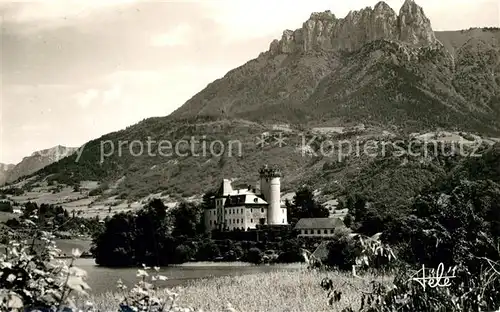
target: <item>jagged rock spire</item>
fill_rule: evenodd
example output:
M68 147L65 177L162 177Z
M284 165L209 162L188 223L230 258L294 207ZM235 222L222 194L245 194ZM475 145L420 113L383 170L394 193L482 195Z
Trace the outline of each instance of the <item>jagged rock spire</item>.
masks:
M350 11L345 18L338 18L330 11L312 13L310 17L301 28L294 31L284 30L281 40L274 40L269 48L272 55L317 50L346 50L351 51L359 49L368 42L380 39L397 40L414 45L430 45L437 42L429 20L425 15L423 9L412 0L406 0L400 10L399 15L386 3L382 1L378 2L373 8L367 7L358 11Z
M413 44L420 45L424 45L437 42L434 32L432 29L430 20L425 15L423 8L417 5L414 0L406 0L400 10L399 15L399 26L400 36L399 40Z

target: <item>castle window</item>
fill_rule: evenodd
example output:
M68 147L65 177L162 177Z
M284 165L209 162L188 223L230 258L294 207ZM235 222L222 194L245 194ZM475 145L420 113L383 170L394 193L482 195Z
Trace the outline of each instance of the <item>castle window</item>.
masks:
M241 212L243 215L243 209L242 207Z
M210 219L209 224L212 225L212 220L211 221Z
M285 223L283 218L282 221L283 225Z
M261 208L261 213L265 212L264 211L264 208Z
M253 213L253 209L251 207L250 212Z
M237 218L236 223L239 224L239 219L238 220Z
M253 223L253 219L250 219L250 223Z
M244 222L244 220L242 218L241 221L242 225Z
M321 234L321 230L317 230L317 234Z
M257 203L258 202L258 198L256 198L258 197L254 198L254 202Z
M330 233L333 234L334 233L334 229L330 229Z
M306 230L302 230L302 234L308 234L307 228Z
M324 232L324 234L328 234L328 230L325 229Z

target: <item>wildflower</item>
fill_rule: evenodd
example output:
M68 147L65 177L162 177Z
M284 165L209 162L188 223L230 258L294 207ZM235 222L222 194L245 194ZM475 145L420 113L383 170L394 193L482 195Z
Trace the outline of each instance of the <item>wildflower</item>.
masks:
M8 283L9 282L12 282L16 280L16 276L12 274L9 274L7 278Z
M139 277L147 277L149 274L144 270L138 269L137 274L136 276Z
M74 276L70 276L68 279L67 286L71 289L80 293L80 294L87 295L88 295L86 291L84 290L90 290L90 288L88 284L81 279L81 277Z
M71 267L68 272L74 276L82 277L86 277L87 276L87 272L84 270L80 268L76 267Z
M92 308L93 307L93 303L90 301L86 301L85 303L85 307L88 308Z
M157 275L158 280L162 281L166 281L168 278L165 276L161 275Z
M72 253L73 257L77 258L81 256L82 253L81 252L77 247L76 249L72 249Z
M19 256L19 254L16 248L15 247L11 249L11 252L12 256L17 257Z
M12 269L12 263L8 262L6 262L2 261L0 264L0 268L4 269L9 268L7 269Z
M13 309L19 309L23 308L23 302L21 298L16 294L15 293L11 293L7 304L8 308Z

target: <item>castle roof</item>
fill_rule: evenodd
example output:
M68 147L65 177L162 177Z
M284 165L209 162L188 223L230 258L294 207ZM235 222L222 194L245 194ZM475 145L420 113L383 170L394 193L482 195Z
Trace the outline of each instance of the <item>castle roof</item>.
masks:
M295 229L334 229L340 227L345 227L344 223L341 219L337 218L301 218L297 223L295 227Z
M241 194L232 196L228 196L228 198L225 203L224 207L231 207L245 205L268 205L268 203L262 198L254 194L250 193L248 194Z

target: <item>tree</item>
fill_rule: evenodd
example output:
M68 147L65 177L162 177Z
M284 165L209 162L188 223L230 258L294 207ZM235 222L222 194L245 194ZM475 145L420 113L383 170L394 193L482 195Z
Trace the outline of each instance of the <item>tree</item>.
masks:
M176 237L181 236L194 237L201 233L200 229L200 225L202 222L202 217L203 213L201 207L193 203L183 201L176 207L174 209L171 214L172 218L173 228L172 235Z
M0 201L0 211L3 212L7 212L11 213L13 212L13 208L10 201Z
M202 203L201 204L201 208L206 209L210 209L215 207L214 202L214 198L213 198L216 194L216 192L212 190L209 191L203 195Z
M400 243L401 254L405 257L405 261L420 263L436 268L441 262L446 266L465 265L472 274L479 274L481 267L477 257L486 257L493 261L500 261L500 256L498 251L500 227L500 185L490 180L479 180L475 181L463 181L450 190L445 185L443 190L436 190L422 194L415 200L412 206L412 212L403 222L395 223L396 227L391 228L384 234L385 240L391 243Z
M135 228L136 232L134 244L134 251L137 257L136 261L140 263L147 263L160 265L163 260L160 257L160 253L163 246L161 244L163 236L166 236L167 228L166 207L160 199L154 199L138 212L135 221Z
M25 204L24 217L28 217L32 215L33 213L37 213L38 211L38 206L37 204L32 202L29 202Z
M329 213L328 209L321 205L314 199L314 195L311 189L307 187L301 187L296 193L293 199L293 204L286 200L287 207L288 219L292 222L296 222L302 218L322 218L329 217Z
M172 263L176 242L168 233L166 208L162 201L158 199L154 199L135 214L131 213L119 213L110 218L106 217L104 229L93 237L93 247L92 251L96 259L97 264L109 266L128 266L144 264L161 266L160 265Z
M137 264L136 257L137 252L134 252L134 242L136 239L135 220L135 216L130 213L118 213L106 221L104 231L94 238L91 250L95 258L96 264L108 266L131 266Z

